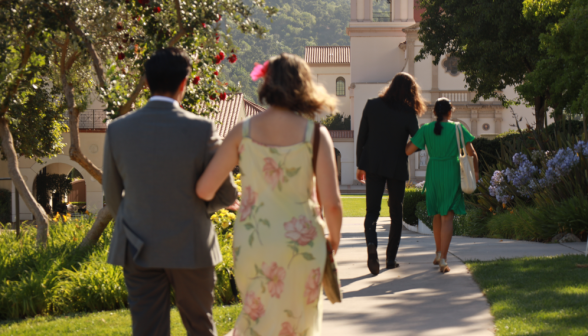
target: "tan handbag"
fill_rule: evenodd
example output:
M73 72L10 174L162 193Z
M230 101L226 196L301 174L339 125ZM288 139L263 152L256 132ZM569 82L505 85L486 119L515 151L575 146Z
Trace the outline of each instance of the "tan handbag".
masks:
M475 176L474 159L473 157L468 155L466 149L466 144L464 138L463 131L460 123L456 123L456 134L460 165L461 187L462 191L467 194L472 194L477 188Z
M333 251L329 241L327 241L326 246L327 254L322 284L326 297L334 304L342 301L342 297L340 281L338 275L336 262L334 258ZM314 128L313 151L312 162L313 170L316 176L316 165L318 152L320 141L320 124L315 121ZM317 195L317 199L320 207L320 200L317 186L315 186Z

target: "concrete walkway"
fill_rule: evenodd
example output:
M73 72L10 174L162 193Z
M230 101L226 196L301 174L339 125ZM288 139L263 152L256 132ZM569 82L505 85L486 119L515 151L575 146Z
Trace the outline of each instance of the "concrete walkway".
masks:
M363 230L363 218L344 218L343 238L337 257L344 295L344 303L333 305L325 298L324 307L323 336L364 335L494 335L493 318L490 313L489 306L476 283L472 279L462 260L491 260L502 257L507 258L530 256L550 256L564 254L583 254L586 243L558 244L549 244L493 239L453 237L448 262L452 271L442 275L432 263L435 249L433 237L404 231L397 260L401 267L393 270L383 269L378 276L371 276L366 265L367 255ZM390 219L381 219L378 223L379 253L381 266L385 268L385 255Z

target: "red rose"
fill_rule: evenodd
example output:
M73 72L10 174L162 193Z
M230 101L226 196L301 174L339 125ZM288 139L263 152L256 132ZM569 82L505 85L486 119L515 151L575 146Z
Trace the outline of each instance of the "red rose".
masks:
M215 20L217 23L222 19L222 15L218 15L217 19Z
M121 49L122 51L123 47L119 45L118 47L120 51Z
M215 76L219 76L219 75L218 71L215 71L214 74Z
M161 12L161 8L158 6L159 7L155 7L154 10L155 13L160 13Z
M198 85L200 80L200 78L201 77L197 76L193 79L192 83L195 85Z
M220 40L220 37L217 36L216 39L217 44Z
M202 26L205 30L207 26L206 23L202 23Z
M214 100L213 101L217 98L213 95L211 95L209 96L210 100Z
M149 3L149 0L138 0L138 3L144 6Z
M220 56L218 55L214 57L214 63L217 64L221 63L222 60Z
M218 56L219 56L221 60L224 60L226 56L226 54L222 51L221 51Z
M227 96L228 95L224 92L220 94L219 98L224 101L225 99L226 101Z
M119 60L123 60L125 58L125 54L121 52L117 54L118 61Z
M234 54L232 55L228 58L228 61L232 64L234 64L238 59L236 55Z
M122 22L117 22L116 25L116 29L119 31L123 30L123 26Z

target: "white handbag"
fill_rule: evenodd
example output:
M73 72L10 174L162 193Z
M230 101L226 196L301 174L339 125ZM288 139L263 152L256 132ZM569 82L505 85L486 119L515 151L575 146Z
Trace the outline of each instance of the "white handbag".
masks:
M477 188L475 176L474 159L473 157L468 155L466 149L466 144L464 138L463 131L460 123L456 123L456 134L460 165L461 187L462 191L467 194L472 194Z

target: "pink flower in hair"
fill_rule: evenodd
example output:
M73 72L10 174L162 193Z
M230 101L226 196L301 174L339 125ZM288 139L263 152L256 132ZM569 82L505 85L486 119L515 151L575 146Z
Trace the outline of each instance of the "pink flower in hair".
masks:
M255 62L255 66L250 75L251 75L252 80L255 81L259 80L260 78L264 78L267 72L269 64L269 61L266 61L263 65L256 63Z

